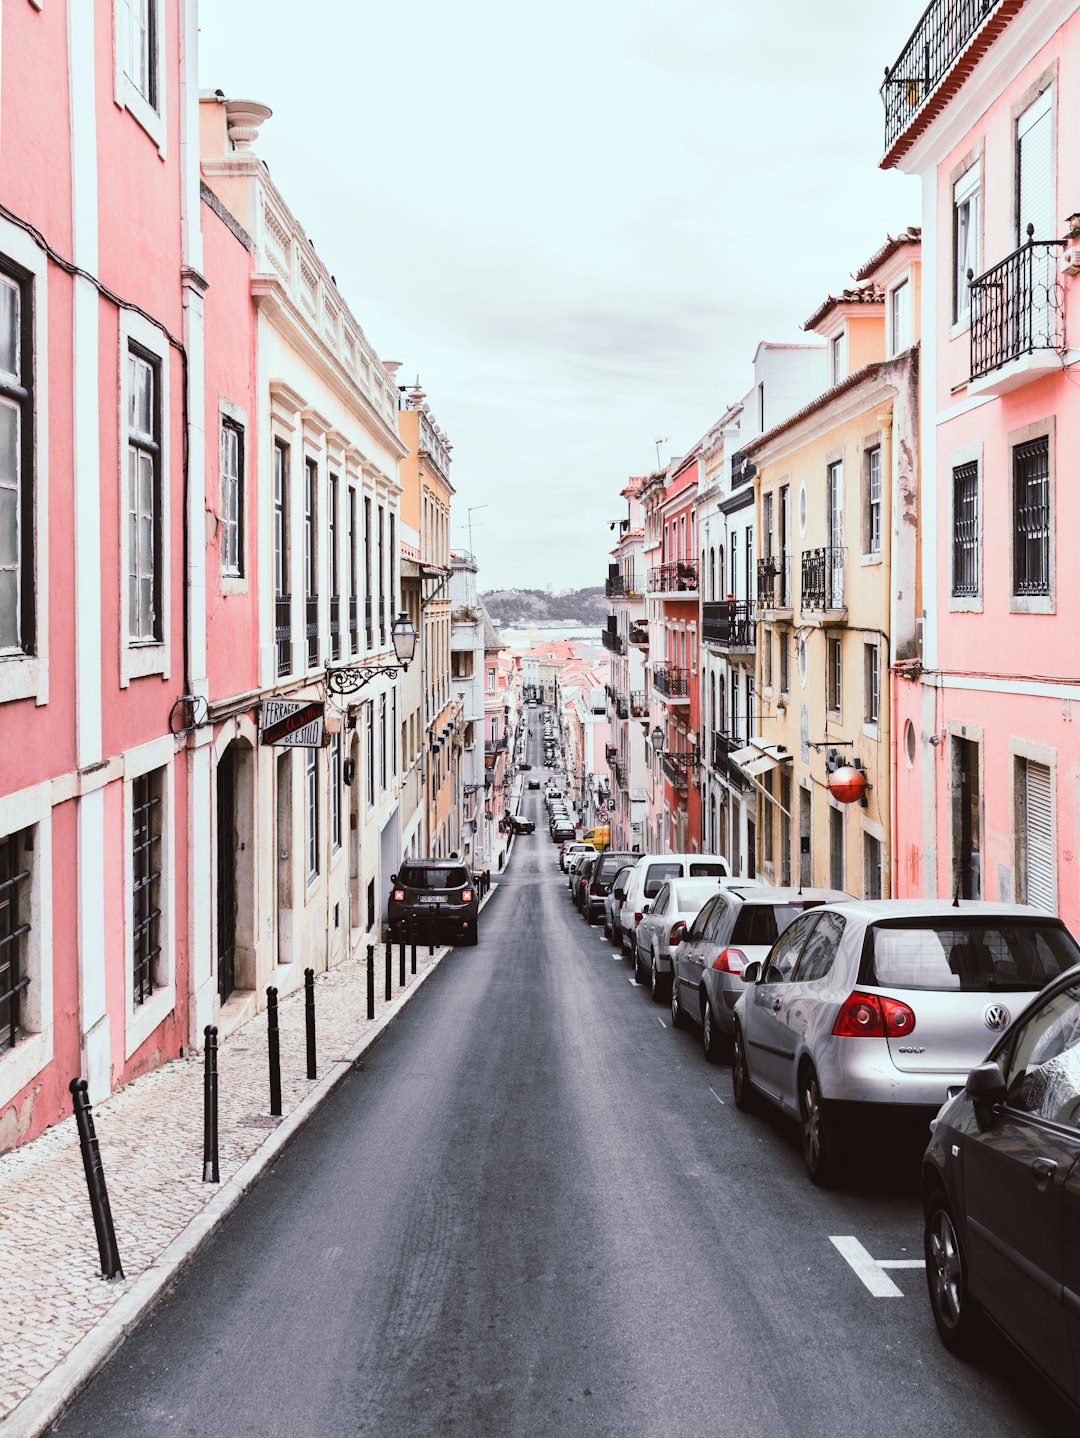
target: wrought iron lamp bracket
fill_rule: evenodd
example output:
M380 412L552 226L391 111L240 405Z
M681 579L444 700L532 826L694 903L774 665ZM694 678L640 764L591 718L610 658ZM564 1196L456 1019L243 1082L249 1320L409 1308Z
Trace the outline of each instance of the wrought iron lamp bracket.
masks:
M404 672L407 666L400 664L349 666L325 670L328 693L344 696L354 694L378 676Z

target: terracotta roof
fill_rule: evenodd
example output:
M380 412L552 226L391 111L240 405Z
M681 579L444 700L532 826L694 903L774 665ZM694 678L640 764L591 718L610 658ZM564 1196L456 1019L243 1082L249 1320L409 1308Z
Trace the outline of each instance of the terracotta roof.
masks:
M843 304L884 304L885 295L882 287L875 282L871 281L843 291L838 296L828 295L825 300L802 326L805 331L813 331L830 312L833 308Z
M921 226L909 226L906 231L896 236L888 235L884 244L855 272L854 278L858 281L864 281L889 258L906 245L919 245L921 241Z
M798 411L744 445L742 451L744 455L755 453L768 442L816 411L826 407L832 400L857 387L860 383L877 375L885 362L874 362L857 370Z

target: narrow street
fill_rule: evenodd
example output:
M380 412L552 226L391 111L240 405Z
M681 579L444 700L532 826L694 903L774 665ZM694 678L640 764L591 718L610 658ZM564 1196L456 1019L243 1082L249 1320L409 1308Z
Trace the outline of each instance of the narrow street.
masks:
M517 840L509 869L484 917L478 948L456 950L276 1166L208 1244L174 1291L114 1356L57 1427L62 1435L410 1435L614 1435L749 1434L1034 1435L1066 1432L1056 1407L1033 1408L1030 1370L992 1338L981 1362L966 1367L944 1353L933 1329L920 1268L892 1271L902 1296L875 1298L830 1239L852 1235L878 1260L921 1257L920 1205L913 1180L871 1172L860 1187L825 1194L807 1183L794 1129L734 1110L728 1070L705 1062L697 1034L674 1032L596 928L588 929L571 907L536 792L521 807L537 821L537 833Z

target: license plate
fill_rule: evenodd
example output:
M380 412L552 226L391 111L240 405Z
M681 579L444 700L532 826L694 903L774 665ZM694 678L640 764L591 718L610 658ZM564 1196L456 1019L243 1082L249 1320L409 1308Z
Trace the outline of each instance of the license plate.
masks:
M419 904L426 904L437 905L442 904L446 901L444 896L436 895L431 895L427 896L420 896L418 900Z

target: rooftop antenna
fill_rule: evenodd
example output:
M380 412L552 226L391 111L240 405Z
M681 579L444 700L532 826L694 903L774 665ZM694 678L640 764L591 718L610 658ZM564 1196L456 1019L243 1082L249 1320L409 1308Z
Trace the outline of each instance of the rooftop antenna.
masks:
M467 524L469 539L469 553L475 559L472 536L473 532L473 526L471 517L473 512L490 506L487 504L470 506L467 510Z
M657 461L657 470L661 470L660 449L660 444L670 442L670 436L657 436L654 441L656 449Z

